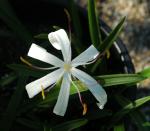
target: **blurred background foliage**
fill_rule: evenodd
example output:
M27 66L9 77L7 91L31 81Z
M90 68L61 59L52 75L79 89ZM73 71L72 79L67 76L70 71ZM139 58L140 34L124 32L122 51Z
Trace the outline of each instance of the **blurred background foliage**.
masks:
M66 116L62 118L51 113L58 94L59 86L56 86L53 90L46 94L46 99L43 101L40 95L30 100L25 91L25 85L30 81L40 77L48 73L47 71L42 72L34 70L22 64L19 58L21 56L25 56L32 42L35 42L51 51L55 54L62 55L54 51L45 38L46 34L54 30L53 26L64 27L67 31L68 27L68 23L66 14L60 10L59 6L56 8L60 15L55 15L56 12L48 12L50 8L54 8L52 3L59 4L64 8L67 8L70 14L73 27L72 30L72 41L75 56L87 48L90 39L88 33L83 36L84 32L88 32L88 29L83 29L82 26L87 23L80 23L78 7L73 0L49 0L39 1L32 0L28 2L23 0L22 1L16 0L0 0L0 58L1 62L0 67L0 76L1 74L0 83L0 131L7 131L27 130L38 131L64 131L77 130L77 131L90 129L93 130L112 130L116 131L133 130L137 130L148 131L150 128L150 118L149 105L150 97L148 91L147 93L148 88L144 88L145 92L144 93L140 91L136 93L136 90L132 90L131 95L133 95L132 99L130 99L130 93L125 95L128 97L123 96L122 93L125 89L123 88L135 88L135 83L139 82L149 77L150 77L150 69L148 69L141 71L145 66L149 67L149 32L149 9L148 7L149 1L139 0L130 1L116 0L112 1L108 0L96 0L97 12L104 21L113 28L120 22L116 31L117 32L121 29L125 19L120 20L122 16L127 15L127 18L124 31L121 35L121 37L126 44L135 66L138 73L133 74L106 75L104 74L117 73L125 73L123 72L114 72L110 70L105 66L108 61L105 57L99 66L104 68L95 71L94 73L89 71L91 65L84 70L92 75L94 74L98 75L95 79L100 80L102 84L108 92L109 100L105 110L99 111L94 103L94 98L89 93L86 88L81 86L80 91L82 91L86 101L88 104L88 114L82 117L82 107L79 107L78 99L74 88L71 88L71 98ZM75 2L83 8L87 8L87 0L75 0ZM92 43L97 47L96 41L103 43L104 38L97 40L93 40L91 36ZM98 32L93 37L97 38L99 31L96 26L93 32ZM53 19L57 19L58 22L62 18L66 18L56 24L55 26ZM36 60L32 60L28 58L33 63L41 65ZM96 10L92 7L87 11L91 12ZM111 39L114 39L116 33L112 33ZM92 22L94 18L92 14L89 18ZM92 24L92 28L97 25L96 21ZM41 4L41 8L37 7L37 3ZM41 33L45 33L42 35L36 36ZM27 8L22 8L26 5L27 3ZM43 9L46 13L41 13ZM108 49L107 46L101 46ZM149 87L148 83L145 87ZM122 85L120 86L112 86L114 85ZM137 95L137 100L135 100L136 95Z

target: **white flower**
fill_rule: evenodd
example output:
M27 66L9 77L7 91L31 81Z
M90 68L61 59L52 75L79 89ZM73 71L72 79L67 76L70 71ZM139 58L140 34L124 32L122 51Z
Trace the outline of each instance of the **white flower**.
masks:
M86 85L86 86L91 92L97 100L99 103L97 104L101 110L104 106L107 101L107 97L106 93L100 84L96 83L98 82L86 73L76 68L77 67L81 65L85 65L89 62L95 59L96 57L99 53L96 48L92 45L82 53L71 61L71 47L70 42L66 33L63 29L59 30L48 34L48 37L50 42L56 49L61 50L63 57L64 61L61 60L55 56L47 52L46 50L35 44L32 44L28 53L28 57L29 56L38 60L45 62L54 66L54 67L51 68L58 68L58 69L37 80L34 81L26 85L26 89L30 99L42 91L42 89L45 89L50 86L54 84L61 78L63 78L58 98L55 106L53 112L58 115L63 116L64 116L65 113L67 108L69 97L70 89L70 85L72 82L72 77L74 77L78 79Z

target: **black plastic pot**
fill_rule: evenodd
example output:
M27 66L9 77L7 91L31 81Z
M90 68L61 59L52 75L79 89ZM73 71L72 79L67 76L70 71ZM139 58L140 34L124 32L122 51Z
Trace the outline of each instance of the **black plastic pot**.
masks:
M10 1L18 17L22 22L32 33L34 35L45 32L49 33L49 29L54 25L58 25L63 28L67 30L68 26L67 18L65 13L64 12L64 8L68 9L69 11L69 5L65 0L60 2L56 1L40 0L37 1L33 0L28 1L26 0L20 0L22 1L17 0L14 0ZM98 72L102 70L98 68L96 72L98 73L96 74L100 74L107 73L105 74L126 73L134 73L134 68L127 50L125 46L122 41L118 38L110 50L111 56L109 60L105 60L107 64L107 67L105 67L104 72ZM79 15L81 22L81 26L83 29L83 33L82 40L85 47L85 50L91 43L89 33L88 25L87 12L86 10L79 7L78 8ZM135 87L129 88L123 91L123 94L129 98L130 100L134 100L136 96L136 85ZM111 30L108 26L104 21L100 19L101 31L103 32L103 36L106 37ZM107 107L112 107L113 110L118 110L119 106L120 105L117 105L115 101L111 100L113 101L108 101ZM112 95L110 94L116 92L119 90L115 88L115 89L111 90L108 91L108 95ZM72 26L72 33L75 30ZM83 128L84 130L87 128L91 128L87 126L87 127ZM130 124L127 128L129 129Z

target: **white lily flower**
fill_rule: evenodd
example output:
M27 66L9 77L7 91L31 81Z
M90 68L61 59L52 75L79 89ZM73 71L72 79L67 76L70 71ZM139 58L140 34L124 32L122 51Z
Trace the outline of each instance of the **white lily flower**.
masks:
M63 29L59 30L48 34L48 38L53 47L57 49L57 50L61 50L63 57L64 61L61 60L55 56L47 52L46 50L39 46L33 43L30 48L28 55L29 56L38 60L45 62L54 66L54 67L51 68L58 68L58 69L37 80L34 81L26 85L26 89L29 97L30 99L42 91L42 89L45 89L50 86L54 84L61 78L63 78L58 98L55 106L53 110L54 113L63 117L65 113L68 105L69 96L70 92L70 85L72 82L72 76L78 79L86 85L86 86L91 92L97 100L99 103L97 104L101 110L104 106L107 101L107 95L105 91L99 83L94 79L86 73L78 69L77 70L77 66L89 64L92 60L94 60L99 53L96 48L92 45L82 53L71 61L71 47L70 42L66 33Z

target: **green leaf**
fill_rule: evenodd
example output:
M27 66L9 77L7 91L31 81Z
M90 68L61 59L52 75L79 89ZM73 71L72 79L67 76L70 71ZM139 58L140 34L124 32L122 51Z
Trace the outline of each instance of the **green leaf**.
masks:
M75 49L78 55L79 53L80 55L81 51L82 53L85 48L82 42L81 44L81 42L82 40L78 38L80 37L78 37L74 34L71 35L72 42L71 40L72 44L72 45ZM82 47L81 48L81 46L82 46ZM79 49L79 47L80 47L80 48Z
M132 110L130 114L129 112L129 115L131 118L133 122L137 127L139 130L144 131L149 131L146 126L145 128L143 125L146 121L146 118L144 114L139 110L134 110L133 112ZM117 96L116 99L121 106L123 107L132 102L126 98L122 96Z
M96 77L96 79L103 87L107 87L110 86L117 87L112 85L130 84L134 84L141 81L146 78L139 76L141 75L135 74L118 74L114 75L105 75ZM60 86L55 86L50 92L46 94L46 99L44 100L41 99L35 100L32 99L33 101L26 104L20 110L24 111L34 107L36 104L39 107L47 108L48 107L53 106L53 104L57 99L60 88ZM30 70L25 67L21 65L15 65L15 69L20 70L25 72L30 76L39 77L43 75L45 75L41 73L41 74L38 73L34 70L30 69ZM80 92L84 92L88 90L84 84L79 81L74 81L74 82L78 87L80 91ZM73 95L77 93L77 90L73 87L75 86L71 85L70 92L71 95ZM23 69L20 69L21 68Z
M2 77L0 80L0 86L4 87L5 86L9 84L15 80L16 80L17 76L14 72L12 72L6 76Z
M131 84L135 84L147 78L145 77L144 77L138 74L114 74L110 75L105 75L97 76L96 78L98 82L99 80L99 82L102 86L107 87L115 85L127 84L125 85Z
M72 39L76 41L71 41L76 43L74 44L73 45L78 53L80 54L83 50L82 48L83 48L82 40L82 36L83 32L82 34L82 28L79 17L78 11L74 0L70 0L68 1L69 5L69 9L71 17L71 19L73 23L74 31L75 31L74 34L75 37Z
M101 38L100 29L98 21L96 14L95 7L95 0L88 0L88 17L89 25L90 35L92 42L92 43L95 47L96 48L100 51L99 49L101 48L97 48L101 45Z
M110 121L111 124L108 126L108 130L109 129L122 118L126 115L132 111L136 110L137 108L141 106L150 101L150 96L147 96L136 100L132 102L127 102L128 104L122 107L122 109L115 114L114 115ZM123 96L116 96L116 100L123 105L126 103L126 100L122 99Z
M19 64L11 64L6 66L9 66L7 67L13 70L18 73L21 73L26 76L31 76L37 78L41 77L47 74L49 72L47 71L38 70L28 67L30 66L27 66Z
M143 80L147 78L142 75L138 74L113 74L111 75L105 75L97 76L95 77L97 81L99 81L101 85L103 85L105 87L116 85L125 84L129 84L133 83L134 84ZM11 64L9 65L8 66L8 67L16 71L17 72L22 72L24 75L36 77L41 77L47 74L48 73L50 72L46 71L36 70L24 65L18 64ZM77 82L78 85L81 82ZM82 83L81 86L83 86Z
M115 117L118 118L123 117L123 116L131 111L136 109L137 108L150 101L150 96L146 96L146 97L141 98L129 103L129 104L123 107L120 111L115 114ZM119 97L118 99L120 99Z
M80 39L81 39L82 35L82 28L79 17L78 11L76 6L77 6L74 1L75 0L70 0L68 1L69 3L71 16L73 23L73 24L75 31L76 36Z
M150 127L150 122L146 122L142 124L144 127Z
M38 104L39 107L48 107L53 105L53 104L56 100L57 99L60 88L60 86L55 86L57 87L53 87L55 88L53 89L46 95L46 99L44 100L40 100ZM76 82L74 83L78 85L78 88L80 91L81 92L87 91L87 88L84 86L80 84L82 83L78 82ZM77 93L77 92L76 88L72 85L71 84L70 91L70 95L73 95Z
M114 131L125 131L125 128L123 123L115 126L114 127Z
M93 120L100 119L107 117L111 117L112 116L112 112L113 111L104 109L102 110L95 110L95 108L93 108L89 110L85 117L86 118L89 120Z
M8 106L5 112L0 121L1 125L0 123L0 130L3 131L8 131L10 130L12 126L14 121L17 114L17 109L19 106L22 99L23 93L25 89L24 86L26 82L27 77L22 75L21 75L18 81L17 87L9 102Z
M138 74L115 74L111 75L105 75L96 77L96 80L104 87L112 86L114 87L118 87L112 85L117 85L126 84L126 85L130 84L134 84L143 80L146 79L146 78ZM54 105L53 104L57 99L60 88L61 87L55 86L50 92L46 94L46 98L45 100L39 99L33 100L32 98L33 101L28 102L20 109L21 111L19 112L25 111L32 108L36 105L39 107L45 108L49 107ZM47 73L46 72L34 70L29 68L26 66L18 65L14 64L10 67L18 72L22 72L23 74L25 71L25 75L30 76L36 77L38 78L43 76ZM84 84L79 81L74 81L74 82L78 87L80 91L80 92L84 92L88 90ZM73 95L77 93L77 91L72 84L70 90L71 88L70 94ZM41 95L40 93L39 95Z
M64 131L70 131L74 129L78 128L86 124L88 121L87 119L75 119L77 120L73 120L65 122L56 126L52 128L52 131L61 131L59 130Z
M53 29L58 30L64 28L57 25L53 25L53 27L52 25Z
M18 118L17 121L18 123L25 126L37 131L42 131L43 126L42 125L41 123L35 120L31 120L23 118Z
M121 20L114 30L111 31L110 34L106 34L106 37L104 41L102 41L102 43L96 48L102 53L100 54L105 54L109 49L117 38L123 27L124 21L125 21L125 17L121 19ZM97 61L94 65L92 69L92 72L96 72L94 71L96 70L98 66L101 66L99 65L103 62L100 62L105 60L103 59L101 59Z
M104 87L106 87L116 85L134 83L138 82L144 79L144 78L139 75L135 74L120 74L116 75L106 75L97 77L95 78L99 81L100 79L100 84ZM46 93L46 98L45 100L39 99L39 101L37 101L38 105L38 107L41 107L46 108L50 106L53 106L53 104L57 99L60 88L57 86L55 87L47 94ZM77 85L80 91L80 92L84 92L88 90L84 84L79 81L77 81L73 82ZM73 85L71 85L70 92L71 95L73 95L77 93L77 92ZM33 107L31 106L29 106L32 105L36 105L32 103L29 103L31 104L29 105L25 105L23 108L23 110L29 107ZM35 102L34 100L33 102Z
M106 75L96 76L95 78L103 87L107 87L115 85L127 84L125 85L131 84L135 84L145 79L147 79L147 77L145 77L139 73L137 74L118 74ZM30 68L30 67L18 64L11 64L9 65L8 66L8 67L16 71L16 72L20 72L25 75L30 76L32 76L38 78L43 76L47 74L48 73L50 72L48 71L41 71ZM84 86L86 86L78 81L76 84L78 84L83 87Z
M110 33L105 39L102 43L102 44L98 46L99 51L101 52L105 52L106 50L110 50L109 49L112 45L120 33L123 27L123 25L125 21L126 17L123 17L120 21L119 23Z
M146 122L146 116L140 111L134 111L129 114L132 119L132 120L137 127L139 131L149 131L148 127L144 126L144 125Z
M14 12L11 6L7 0L0 0L0 19L2 19L7 25L9 27L16 33L19 37L20 38L28 45L31 43L28 43L32 40L32 36L31 35L22 24L17 17Z
M139 74L144 77L150 78L150 67L147 68L142 71L137 74Z
M39 39L48 40L48 34L44 33L36 35L35 34L34 38Z
M52 131L52 128L48 127L44 125L44 131Z

